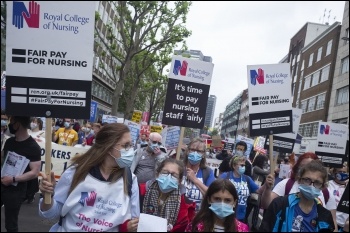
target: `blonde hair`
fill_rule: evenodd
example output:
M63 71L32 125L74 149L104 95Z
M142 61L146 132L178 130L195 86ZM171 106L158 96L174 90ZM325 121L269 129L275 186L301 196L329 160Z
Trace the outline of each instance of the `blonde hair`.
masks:
M244 162L246 161L246 157L242 156L235 156L231 158L230 163L229 163L231 168L232 168L240 162Z

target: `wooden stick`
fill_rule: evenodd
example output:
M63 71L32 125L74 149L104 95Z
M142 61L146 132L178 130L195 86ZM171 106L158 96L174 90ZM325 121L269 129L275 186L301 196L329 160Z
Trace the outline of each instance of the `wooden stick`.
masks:
M51 182L51 162L52 144L52 118L46 118L46 123L45 134L46 138L45 145L45 173L48 179L48 182ZM51 194L49 193L45 193L45 204L51 204Z
M274 159L273 156L273 135L274 134L270 133L269 138L269 150L270 166L270 174L274 175L275 165Z
M184 135L185 127L181 127L180 134L179 144L178 145L176 157L177 160L180 160L180 155L182 147L183 139Z

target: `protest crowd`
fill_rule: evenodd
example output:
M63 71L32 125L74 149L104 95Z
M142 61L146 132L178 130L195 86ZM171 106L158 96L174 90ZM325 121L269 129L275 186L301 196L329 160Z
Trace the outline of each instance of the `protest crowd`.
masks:
M40 217L58 221L50 231L120 231L131 232L143 227L147 221L153 221L149 216L159 217L155 221L165 220L166 231L177 232L197 232L206 231L229 232L247 232L251 231L276 232L307 231L311 232L326 231L348 232L349 214L337 211L337 207L348 183L349 173L348 163L344 163L342 168L325 168L315 153L309 152L299 155L291 154L278 158L277 165L271 172L271 162L264 151L247 150L247 142L239 141L228 149L224 139L221 146L214 146L203 138L194 138L187 143L179 142L179 153L177 157L177 147L167 147L161 133L147 131L138 133L136 139L127 125L120 123L92 122L69 119L53 119L51 142L65 148L84 148L84 153L71 155L69 165L64 167L62 174L51 173L50 182L44 172L40 172L42 151L38 143L46 140L42 118L9 116L3 112L1 116L2 122L2 164L8 151L12 151L29 159L29 163L22 175L11 177L2 177L1 200L5 213L5 223L7 231L18 231L18 214L23 203L33 203L34 195L40 190L41 197L38 208ZM50 204L45 204L45 194L50 194L53 198ZM289 169L279 176L281 165ZM217 168L207 161L216 162ZM15 181L18 185L12 186Z

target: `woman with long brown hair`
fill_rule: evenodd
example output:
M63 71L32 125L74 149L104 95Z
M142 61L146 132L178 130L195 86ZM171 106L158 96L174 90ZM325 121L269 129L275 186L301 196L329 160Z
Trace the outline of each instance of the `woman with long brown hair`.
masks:
M229 179L222 179L220 178L216 180L209 186L201 204L201 208L191 223L186 227L186 232L248 232L248 226L241 222L236 219L236 206L238 201L238 197L237 192L235 187Z
M51 219L60 217L60 221L49 230L52 231L136 231L139 214L139 194L136 175L131 174L130 167L134 154L129 128L125 124L114 123L104 126L97 135L95 144L84 154L77 156L72 159L72 165L64 172L56 185L53 172L51 174L51 182L48 182L47 177L43 174L43 179L40 185L40 189L43 194L48 193L54 195L50 204L45 204L45 200L40 200L39 207L39 212L42 217Z

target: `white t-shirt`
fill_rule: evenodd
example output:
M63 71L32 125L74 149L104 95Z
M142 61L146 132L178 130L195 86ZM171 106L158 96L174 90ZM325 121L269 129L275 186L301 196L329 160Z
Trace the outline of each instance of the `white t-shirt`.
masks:
M326 206L324 205L325 201L323 194L323 192L321 192L321 193L318 197L318 199L322 202L323 206L329 210L333 210L336 209L336 202L333 195L329 195L329 199L327 203L326 202ZM285 187L289 178L288 179L284 179L281 181L274 187L273 192L277 194L279 196L285 196ZM296 193L299 192L299 185L298 181L295 181L289 193L290 194Z
M42 131L34 132L30 130L28 130L29 135L31 135L33 139L39 142L41 142L45 143L45 131Z
M337 207L343 194L345 190L346 186L347 185L340 185L335 182L332 179L330 182L329 180L328 188L330 196L334 197ZM336 214L336 220L338 225L342 227L344 226L346 220L349 216L349 214L337 211Z

